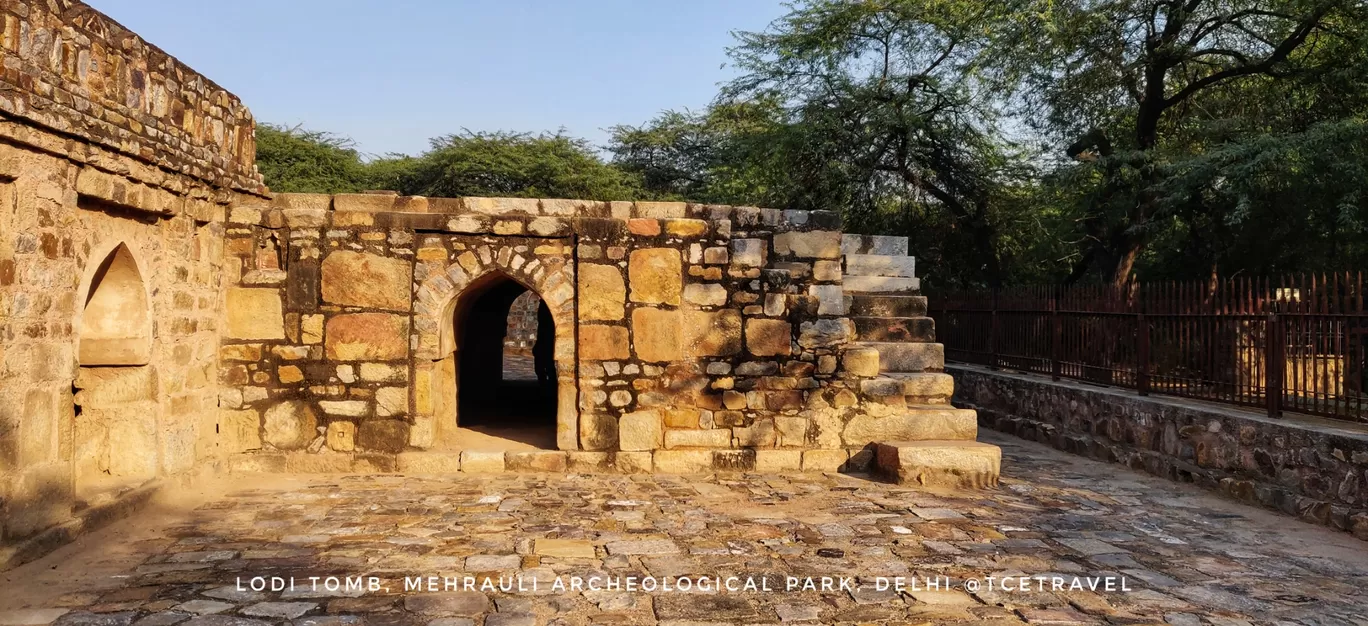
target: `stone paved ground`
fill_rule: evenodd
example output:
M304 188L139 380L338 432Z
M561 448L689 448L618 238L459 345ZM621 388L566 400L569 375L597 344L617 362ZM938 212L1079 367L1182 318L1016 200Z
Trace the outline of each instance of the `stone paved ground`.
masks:
M290 478L216 498L187 514L144 514L96 545L88 545L4 574L8 588L0 610L31 605L27 614L0 612L0 624L44 622L59 614L58 624L175 624L222 626L359 624L478 625L564 624L977 623L1368 624L1368 545L1343 534L1221 500L1208 493L989 433L985 438L1005 445L1003 488L997 491L935 494L850 476L803 475L663 476L466 475L435 478L380 476ZM770 582L771 592L552 591L555 579L641 576L735 576ZM966 580L1022 576L1124 576L1130 591L963 591ZM524 589L539 581L537 592L404 592L407 575L476 577L522 576ZM953 590L896 592L870 588L878 576L950 577ZM307 576L374 575L382 591L312 591ZM783 591L789 577L856 577L865 585L855 591ZM255 576L295 577L295 589L284 593L239 591L233 583Z

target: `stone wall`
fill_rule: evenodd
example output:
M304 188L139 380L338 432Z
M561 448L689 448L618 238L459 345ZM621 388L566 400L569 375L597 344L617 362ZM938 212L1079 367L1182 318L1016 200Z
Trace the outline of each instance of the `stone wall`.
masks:
M70 2L0 1L0 306L0 558L14 544L153 478L182 475L219 457L218 346L223 310L224 215L246 190L262 189L253 167L252 120L236 99L83 4Z
M228 219L228 326L221 351L224 418L241 437L227 445L248 454L235 461L245 468L286 470L388 467L394 452L438 448L460 421L455 409L457 336L463 298L494 279L516 281L546 300L556 321L556 359L560 382L557 434L558 449L615 453L619 457L714 458L708 450L741 450L735 463L753 463L755 450L786 451L827 450L843 463L851 452L890 434L914 438L973 439L973 414L948 410L919 413L908 408L902 388L861 385L879 376L878 355L869 349L846 350L856 333L842 288L842 236L837 214L678 203L474 198L441 199L377 194L279 194L273 202L236 205ZM938 345L926 343L924 371L940 368ZM948 376L945 388L925 393L948 401ZM933 341L927 327L920 341Z
M1135 392L953 364L946 368L956 379L955 403L977 410L981 425L1095 459L1112 462L1174 480L1194 483L1247 503L1259 505L1368 538L1368 428L1298 415L1275 420L1259 413L1200 402L1154 396L1140 397Z
M255 167L254 122L248 109L234 96L88 5L72 0L8 0L0 3L0 50L4 60L0 70L0 111L63 136L71 136L156 165L169 171L227 188L257 193L265 191ZM117 157L100 163L103 168L122 173L125 167Z

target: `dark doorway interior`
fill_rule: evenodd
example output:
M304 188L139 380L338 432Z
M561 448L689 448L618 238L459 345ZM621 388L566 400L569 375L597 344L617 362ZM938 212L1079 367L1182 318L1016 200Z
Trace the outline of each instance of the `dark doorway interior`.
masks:
M544 304L536 301L536 313L528 314L529 299L526 287L506 277L498 277L483 290L472 294L473 300L458 313L459 348L457 413L459 426L543 447L554 447L556 419L556 384L553 361L554 325ZM505 432L508 428L525 432Z

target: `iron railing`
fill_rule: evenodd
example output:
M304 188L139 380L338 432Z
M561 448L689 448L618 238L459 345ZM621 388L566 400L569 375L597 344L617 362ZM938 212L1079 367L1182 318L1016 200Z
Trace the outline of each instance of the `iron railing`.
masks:
M1142 395L1153 392L1266 409L1270 416L1279 416L1284 410L1368 423L1368 318L1362 272L1327 275L1183 282L1134 283L1123 286L1040 286L930 294L930 311L949 360L1031 372L1135 389Z

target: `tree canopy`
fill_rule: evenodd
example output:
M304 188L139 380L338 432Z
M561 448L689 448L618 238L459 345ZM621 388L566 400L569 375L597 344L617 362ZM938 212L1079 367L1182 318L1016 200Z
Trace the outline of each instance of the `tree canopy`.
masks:
M346 191L380 187L416 194L665 199L842 211L848 231L906 234L931 286L1056 280L1121 282L1130 278L1195 278L1217 274L1344 270L1368 264L1368 7L1362 0L911 0L799 0L761 32L739 32L729 54L738 73L704 110L668 110L643 123L614 126L603 148L563 134L465 133L438 137L422 155L363 159L349 142L328 134L265 126L259 134L259 162L273 190Z

